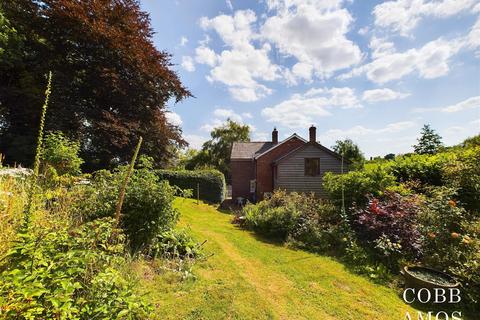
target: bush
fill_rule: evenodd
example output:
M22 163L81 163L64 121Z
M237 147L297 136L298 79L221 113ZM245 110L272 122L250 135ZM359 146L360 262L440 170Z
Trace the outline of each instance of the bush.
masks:
M352 207L354 203L360 206L368 202L367 195L381 196L386 188L396 185L394 176L387 172L385 168L379 165L371 166L361 171L351 171L342 175L343 174L326 173L323 179L323 186L329 197L337 206L341 206L342 196L342 190L345 198L345 205L347 209Z
M442 155L414 154L404 156L395 158L389 169L399 182L414 181L419 181L423 185L431 185L438 186L442 185L442 165L446 159Z
M462 205L468 210L477 212L480 218L480 146L474 146L467 149L462 149L455 153L455 157L450 161L444 165L443 173L444 179L447 184L457 189L457 196Z
M424 240L424 255L423 262L428 265L456 275L463 285L462 298L476 305L480 302L480 220L467 212L464 208L459 207L456 200L457 194L453 188L430 188L425 205L418 216L420 230Z
M213 203L219 203L223 202L226 192L225 179L223 174L216 170L197 170L193 171L183 170L176 171L168 170L157 170L156 173L161 180L167 180L171 185L176 186L182 189L189 189L193 190L193 196L196 197L197 193L197 183L199 186L199 198L202 200Z
M297 205L292 196L283 191L276 191L270 199L266 199L256 204L247 204L243 209L243 213L245 217L244 225L248 228L269 236L277 237L285 241L287 237L293 230L298 221L300 214ZM293 196L297 196L297 194L293 194Z
M367 206L358 207L354 212L354 228L360 241L364 242L377 253L379 257L384 259L391 267L395 267L398 256L415 260L419 258L421 254L421 240L420 233L416 224L416 216L421 204L419 198L415 196L410 196L404 197L398 194L387 192L382 199L371 197Z
M268 236L273 236L301 247L314 251L327 252L331 252L337 248L342 241L343 234L342 229L342 219L339 213L333 204L321 200L317 198L312 194L286 193L285 191L275 191L272 197L255 204L249 204L243 208L243 213L245 217L244 226L255 231Z
M46 172L51 168L55 169L56 174L61 175L67 174L74 175L81 173L80 167L83 163L83 160L79 157L80 145L78 142L68 139L63 133L58 131L59 132L48 132L45 138L44 145L41 156L44 173Z
M9 252L1 267L0 282L0 303L2 316L12 319L77 319L146 318L151 309L141 298L135 294L132 281L128 279L122 269L127 264L123 255L124 247L122 234L114 230L114 220L109 218L90 222L79 227L70 229L62 227L58 230L42 230L38 233L31 232L19 234L19 241Z
M122 209L121 226L125 231L129 239L131 248L135 251L146 249L153 243L159 234L174 227L178 219L178 212L173 206L176 190L166 181L161 181L149 164L145 162L142 167L135 169L127 186L125 198ZM121 167L112 173L104 170L95 173L90 185L79 187L78 195L83 193L82 198L77 205L77 210L88 219L93 219L101 217L113 217L117 203L120 185L123 181L127 168Z

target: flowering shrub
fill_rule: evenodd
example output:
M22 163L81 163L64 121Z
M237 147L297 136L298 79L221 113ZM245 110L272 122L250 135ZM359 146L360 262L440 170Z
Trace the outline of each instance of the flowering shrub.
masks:
M372 197L370 198L367 206L358 208L354 211L354 227L360 240L369 244L380 256L387 257L393 256L401 254L407 257L415 259L419 257L421 253L421 237L415 219L420 206L420 200L415 196L410 196L404 197L398 194L388 192L381 199Z
M430 188L427 199L418 216L419 228L424 240L423 248L424 252L422 263L446 271L457 276L463 285L464 298L476 303L480 302L480 219L459 206L456 200L457 194L454 188Z

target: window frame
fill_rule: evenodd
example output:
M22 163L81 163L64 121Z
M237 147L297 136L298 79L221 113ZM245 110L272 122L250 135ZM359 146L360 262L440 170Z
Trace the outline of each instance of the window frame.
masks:
M304 176L315 177L319 176L320 174L320 158L318 157L312 157L308 158L304 158ZM318 163L315 168L312 169L312 164L310 164L311 161L315 161L312 163Z

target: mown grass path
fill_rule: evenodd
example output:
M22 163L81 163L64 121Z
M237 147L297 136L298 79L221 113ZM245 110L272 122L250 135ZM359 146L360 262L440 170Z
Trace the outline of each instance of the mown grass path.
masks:
M157 318L162 319L376 319L404 319L406 310L415 313L409 306L405 305L394 290L372 283L366 279L350 272L341 264L330 258L292 249L260 239L252 233L240 229L230 223L232 216L218 211L212 206L204 204L197 205L195 201L184 199L176 199L176 205L181 211L180 226L189 228L199 241L208 240L204 246L205 252L214 254L208 260L196 264L193 269L196 279L181 281L174 275L150 273L147 266L138 267L143 274L142 286L151 293L157 308Z

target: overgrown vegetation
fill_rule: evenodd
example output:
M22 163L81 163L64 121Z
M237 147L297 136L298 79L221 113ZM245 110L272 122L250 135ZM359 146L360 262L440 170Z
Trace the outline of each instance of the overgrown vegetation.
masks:
M0 317L8 319L149 319L153 310L148 300L141 296L130 266L134 260L167 259L175 272L188 276L190 267L200 255L200 245L185 231L175 229L179 213L172 205L178 189L158 177L149 158L143 158L133 172L127 186L119 224L114 218L119 196L120 187L124 183L127 166L120 166L111 172L104 170L83 176L78 169L82 161L78 156L79 144L58 133L48 133L39 149L40 169L38 176L13 175L0 175L0 238ZM28 224L22 223L24 214L28 214ZM30 211L25 211L27 203L31 203Z
M480 191L480 147L474 138L468 143L445 149L441 152L398 156L390 160L373 161L343 175L329 174L324 175L324 187L330 196L330 200L320 200L311 195L300 194L277 191L272 197L257 204L250 204L244 207L242 213L244 226L255 231L312 251L333 255L346 262L352 269L383 281L391 281L393 276L398 273L403 265L421 264L448 272L462 284L462 297L465 309L478 312L480 297L480 209L479 201ZM345 212L341 210L345 202Z

